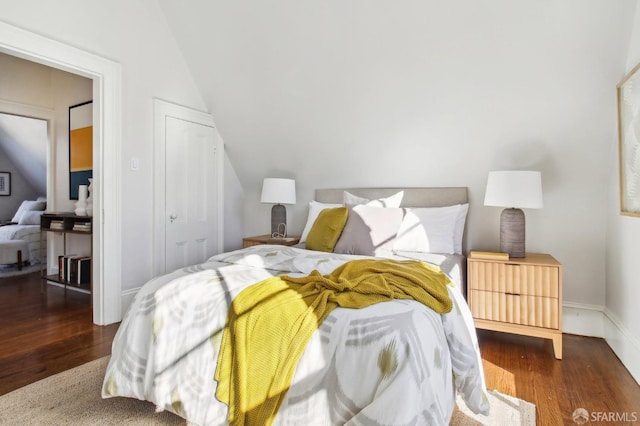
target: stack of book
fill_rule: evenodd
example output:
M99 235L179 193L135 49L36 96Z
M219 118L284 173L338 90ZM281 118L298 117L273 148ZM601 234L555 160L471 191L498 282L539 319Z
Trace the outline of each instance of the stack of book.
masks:
M497 260L509 260L509 254L504 252L479 251L471 251L469 255L470 258L474 259Z
M90 222L75 222L73 226L73 230L76 231L82 231L87 232L91 231L92 227L92 223Z
M75 255L65 255L63 256L58 256L59 266L59 279L62 281L77 285L84 284L89 284L91 280L91 256Z
M60 230L64 229L64 224L63 220L52 220L50 223L50 229L53 229Z

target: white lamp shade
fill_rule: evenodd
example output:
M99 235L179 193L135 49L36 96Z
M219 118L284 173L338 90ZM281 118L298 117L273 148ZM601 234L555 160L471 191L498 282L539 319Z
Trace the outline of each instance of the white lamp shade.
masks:
M540 171L491 171L488 176L484 204L486 206L492 206L512 208L543 208L541 177Z
M295 204L296 202L295 180L291 179L277 178L265 178L263 182L262 192L260 201L263 203L280 204Z

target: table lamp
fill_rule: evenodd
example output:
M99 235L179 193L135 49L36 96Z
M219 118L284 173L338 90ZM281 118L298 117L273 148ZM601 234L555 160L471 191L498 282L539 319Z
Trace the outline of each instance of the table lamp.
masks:
M525 258L525 216L522 208L542 208L543 204L541 180L541 173L537 171L491 171L488 176L484 202L485 206L505 207L500 216L500 251L508 253L511 258Z
M286 207L282 204L296 204L295 180L282 178L265 178L263 182L261 198L260 202L274 204L271 211L271 236L274 238L285 238L287 233L286 228Z

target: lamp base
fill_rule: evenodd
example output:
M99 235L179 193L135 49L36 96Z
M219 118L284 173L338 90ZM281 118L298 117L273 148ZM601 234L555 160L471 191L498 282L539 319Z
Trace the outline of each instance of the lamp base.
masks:
M518 258L525 258L525 217L524 212L520 209L512 208L508 208L503 210L500 217L500 251L508 253L509 257Z
M281 204L277 204L272 207L271 214L271 236L286 237L286 207Z

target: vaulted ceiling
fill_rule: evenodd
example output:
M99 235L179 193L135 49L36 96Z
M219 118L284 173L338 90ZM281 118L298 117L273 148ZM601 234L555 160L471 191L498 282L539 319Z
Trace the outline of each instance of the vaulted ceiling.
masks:
M345 183L374 185L415 184L416 170L429 170L438 177L471 158L488 165L502 162L511 167L539 167L545 160L539 141L574 143L563 127L590 114L597 96L611 101L615 84L624 69L624 55L631 18L622 27L614 23L628 14L629 3L571 0L562 1L460 0L455 1L415 0L232 1L194 0L187 5L171 0L159 0L187 63L224 140L230 160L245 188L259 183L264 176L295 176L305 183L321 179L325 186ZM468 180L460 182L430 180L429 184L470 184ZM518 148L509 149L507 145L520 142ZM392 165L387 171L380 164Z

